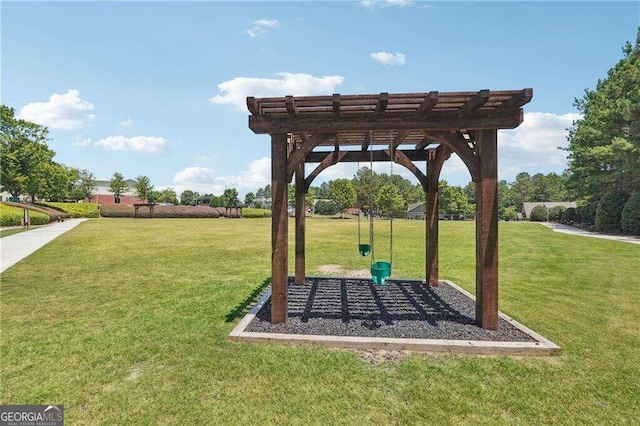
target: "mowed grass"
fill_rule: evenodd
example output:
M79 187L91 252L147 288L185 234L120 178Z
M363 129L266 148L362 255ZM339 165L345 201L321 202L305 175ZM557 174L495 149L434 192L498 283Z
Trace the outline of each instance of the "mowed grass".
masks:
M270 276L270 219L96 219L84 222L1 275L1 404L63 403L68 424L466 424L489 423L545 424L632 424L640 415L640 246L555 233L535 223L500 223L500 309L563 347L563 356L550 358L487 357L411 354L395 362L369 363L357 352L332 350L314 346L296 347L228 342L226 336L240 319L243 303ZM358 256L356 220L307 219L307 275L319 275L318 267L333 263L347 270L369 268L369 259ZM474 222L441 222L440 275L474 291ZM424 277L424 221L395 221L394 226L394 277ZM387 259L388 221L376 222L377 259ZM293 236L291 232L290 266L293 273Z

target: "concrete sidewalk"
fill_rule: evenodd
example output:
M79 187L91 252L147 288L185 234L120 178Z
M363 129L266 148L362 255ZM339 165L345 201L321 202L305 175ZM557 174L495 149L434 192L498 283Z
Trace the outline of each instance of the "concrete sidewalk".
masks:
M591 232L583 230L567 225L549 222L538 222L541 224L555 231L556 232L574 235L604 239L612 240L630 243L635 244L640 244L640 238L633 236L613 235L603 234L595 232Z
M2 238L0 238L0 273L4 271L43 246L87 219L67 219L63 222L57 222L41 227Z

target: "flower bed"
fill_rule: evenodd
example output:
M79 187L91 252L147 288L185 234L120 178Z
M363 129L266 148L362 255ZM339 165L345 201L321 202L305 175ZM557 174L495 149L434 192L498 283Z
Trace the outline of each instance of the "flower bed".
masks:
M48 202L40 204L46 207L50 207L67 213L73 218L95 218L99 217L99 212L97 203L72 203L52 202Z
M219 218L220 214L217 210L208 206L164 206L156 205L154 208L154 218ZM135 209L133 206L111 205L100 206L100 215L103 217L135 217ZM138 214L139 217L149 217L149 209L145 207L140 207Z
M23 208L9 206L4 204L0 204L0 226L20 226L24 213ZM50 219L48 215L42 213L31 211L29 214L31 225L43 225L49 223Z

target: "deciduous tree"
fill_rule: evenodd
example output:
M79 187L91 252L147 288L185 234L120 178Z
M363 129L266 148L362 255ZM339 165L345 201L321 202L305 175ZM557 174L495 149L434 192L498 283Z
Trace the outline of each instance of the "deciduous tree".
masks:
M140 200L144 200L148 201L150 193L153 191L153 185L151 185L149 177L142 175L140 175L135 178L134 188L137 196Z
M338 207L342 214L342 218L344 218L344 210L355 205L356 199L356 191L351 181L346 179L338 179L333 181L331 187L331 198Z
M110 181L110 186L109 191L113 193L116 200L118 200L122 195L128 188L128 185L124 179L123 175L116 171Z

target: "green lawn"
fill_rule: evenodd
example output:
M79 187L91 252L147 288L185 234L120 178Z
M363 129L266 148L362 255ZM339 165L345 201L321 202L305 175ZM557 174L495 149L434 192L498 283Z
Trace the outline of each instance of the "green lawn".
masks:
M640 414L640 246L555 233L535 223L500 223L500 309L563 347L564 355L553 358L521 358L410 354L395 362L369 363L360 353L320 348L230 343L225 337L239 320L242 304L270 275L270 219L177 219L96 219L84 222L1 275L1 403L64 403L68 424L466 424L489 423L544 424L632 424ZM320 265L337 264L346 269L368 268L370 261L357 255L356 220L308 219L307 274L314 275ZM474 286L474 224L470 222L441 222L441 275L472 291ZM424 221L395 221L394 277L424 277ZM378 258L385 258L388 221L376 223Z

